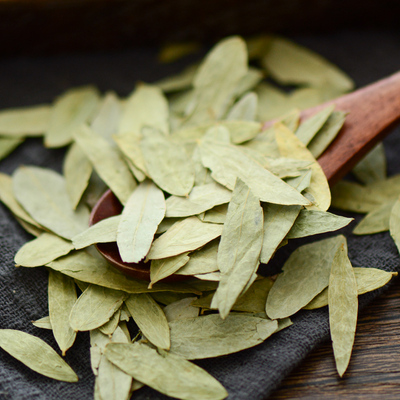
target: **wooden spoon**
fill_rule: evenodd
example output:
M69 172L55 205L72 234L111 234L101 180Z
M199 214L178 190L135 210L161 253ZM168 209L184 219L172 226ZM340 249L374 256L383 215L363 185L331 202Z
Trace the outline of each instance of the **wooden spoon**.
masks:
M381 140L387 135L396 123L400 121L400 72L346 95L313 108L305 110L300 114L303 121L330 104L335 104L337 110L345 111L349 113L341 130L335 139L324 153L320 156L318 160L331 186L337 182L347 173ZM143 263L136 264L122 262L116 243L97 244L98 251L112 264L126 274L139 279L150 280L150 274L149 267ZM121 213L122 205L109 189L101 198L93 209L91 214L90 225L97 223L101 220ZM163 281L175 281L189 279L185 276L173 275ZM264 126L271 125L271 121Z

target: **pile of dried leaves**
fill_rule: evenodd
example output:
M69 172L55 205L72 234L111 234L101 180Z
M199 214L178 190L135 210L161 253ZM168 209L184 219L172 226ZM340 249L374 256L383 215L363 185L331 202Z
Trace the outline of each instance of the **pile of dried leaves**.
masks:
M139 84L128 98L122 99L112 92L101 95L95 87L74 88L58 97L52 105L0 111L0 153L3 158L28 136L43 136L46 148L69 146L64 161L64 174L34 166L20 166L11 177L0 173L0 198L26 230L37 237L23 246L14 257L17 266L49 268L49 314L33 324L52 331L63 355L73 344L78 331L90 331L92 369L96 377L95 399L127 399L144 384L173 397L185 399L224 399L228 393L216 379L188 360L222 356L254 346L291 324L290 317L301 309L312 309L329 305L330 327L338 373L342 377L350 360L357 320L358 295L385 285L394 274L372 268L353 268L348 258L346 239L340 234L296 248L276 277L264 277L256 274L260 263L267 264L278 249L292 239L335 231L351 223L351 219L326 212L331 203L330 187L316 159L329 145L344 123L345 114L329 106L300 124L300 110L336 97L354 88L347 75L314 53L278 37L262 37L246 41L233 36L218 43L200 64L189 68L181 74L153 84ZM400 177L386 178L383 148L379 147L354 170L364 184L342 182L334 188L334 207L368 214L353 232L360 235L390 229L395 242L400 246ZM54 350L37 338L22 332L5 329L0 330L0 347L37 372L58 380L75 381L79 378ZM150 283L123 275L99 255L92 244L116 242L122 259L130 263L146 262L150 271ZM90 210L108 187L125 207L120 215L107 218L88 228ZM187 281L166 283L161 280L174 274L188 277ZM288 93L277 87L275 83L297 87ZM263 120L278 119L274 125L264 129ZM132 340L132 319L139 332Z

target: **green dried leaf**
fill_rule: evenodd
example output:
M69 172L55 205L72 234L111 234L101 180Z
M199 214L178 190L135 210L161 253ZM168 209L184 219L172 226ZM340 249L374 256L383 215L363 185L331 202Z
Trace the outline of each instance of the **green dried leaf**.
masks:
M164 217L166 208L164 196L163 192L153 183L148 179L139 185L131 194L123 210L117 233L117 244L121 258L124 262L137 263L141 261L148 253L159 224Z
M32 267L36 267L45 265L54 260L69 253L74 248L71 242L53 234L45 232L40 235L39 237L28 242L21 247L15 255L14 260L17 266Z
M172 133L172 138L178 142L192 143L202 139L206 132L213 128L221 127L225 128L229 131L232 142L238 144L252 140L260 133L262 126L261 122L236 120L227 121L223 121L220 121L211 123L198 125L178 130Z
M4 159L6 157L17 147L22 143L23 143L24 139L23 138L5 137L0 137L0 160Z
M58 272L49 270L48 294L49 314L50 322L56 341L62 352L63 357L66 351L73 345L76 337L76 333L69 324L69 316L74 305L77 299L77 295L74 280Z
M85 331L95 329L107 323L114 314L121 306L123 302L128 296L126 293L95 285L90 285L80 296L73 307L70 314L69 321L72 328L76 331Z
M91 86L76 88L69 90L57 98L51 109L49 124L48 129L45 135L45 147L62 147L72 142L74 132L84 123L88 122L95 112L99 103L99 94L97 89Z
M158 87L141 83L127 99L119 125L119 133L130 133L136 135L140 135L143 127L151 127L162 132L165 135L169 133L169 124L168 120L169 116L168 103L162 92Z
M342 111L333 111L332 113L322 127L317 133L315 137L311 140L307 147L315 158L318 158L325 150L333 140L336 136L342 127L345 121L346 113Z
M261 253L260 254L260 262L267 264L273 256L279 245L291 229L296 220L301 210L301 206L286 206L274 204L263 204L264 222L264 235Z
M0 111L0 134L10 136L40 136L46 132L48 126L50 114L50 107L47 105L36 105L36 106L8 109Z
M258 107L258 98L254 91L246 94L238 101L232 107L226 117L227 120L237 120L254 121L256 118L256 114Z
M173 274L181 268L188 263L189 259L188 253L184 253L172 257L156 260L151 260L150 271L150 281L149 288L152 288L153 284Z
M198 298L195 297L188 297L169 304L163 309L168 322L190 318L196 318L199 314L199 308L191 305L192 302Z
M344 73L335 66L319 55L308 49L280 37L273 37L269 44L267 53L262 59L262 64L272 76L275 79L282 84L302 84L319 87L327 86L335 88L339 92L346 92L352 90L354 86L353 81Z
M213 182L199 186L195 186L192 190L188 198L173 196L169 197L166 202L166 217L184 217L199 214L221 204L228 203L232 197L232 192L224 187L215 182Z
M124 301L132 317L145 337L154 345L162 349L169 350L170 346L170 333L168 323L165 315L162 309L150 295L145 293L141 294L132 294Z
M103 325L98 328L103 334L110 336L114 333L117 328L120 321L121 313L121 311L122 305L114 314L110 319L110 320Z
M121 219L121 215L117 215L102 220L93 225L84 231L77 235L72 238L72 242L75 249L81 249L97 243L101 243L116 242L117 238L117 230Z
M307 190L307 193L311 194L315 201L313 208L316 208L322 211L326 211L329 207L331 202L331 196L328 182L322 169L310 152L293 133L282 124L277 124L273 127L275 128L276 139L282 156L286 157L295 158L301 160L306 160L312 162L311 168L312 172L311 183Z
M218 224L222 224L225 222L227 210L228 208L228 204L222 204L224 205L217 206L210 210L206 212L203 216L199 216L200 219L204 222L214 223Z
M397 272L387 272L379 269L373 268L368 268L354 267L353 269L357 284L358 294L359 295L375 290L385 285L390 281L392 277L397 275ZM310 310L323 307L328 305L328 287L319 294L308 304L302 308Z
M91 122L90 126L92 130L99 134L111 144L115 145L112 137L118 130L119 122L121 117L122 111L121 103L117 96L114 92L108 92L104 97L96 115Z
M36 337L21 331L10 329L0 329L0 347L12 356L26 365L26 366L42 375L58 380L68 382L77 382L78 378L74 371L68 365L51 347L42 340Z
M192 253L191 253L189 261L181 268L175 274L182 275L190 275L203 274L218 271L217 259L217 255L219 243L219 240L213 240L202 248Z
M334 110L335 105L329 105L305 121L301 123L299 127L294 134L299 138L301 142L307 146L321 129L331 115Z
M16 199L22 206L40 225L65 238L70 239L77 234L86 229L88 225L89 213L86 207L80 204L74 212L71 206L64 178L53 170L32 166L28 167L24 166L17 169L13 175L13 188Z
M167 77L155 82L155 85L159 87L164 93L168 93L180 91L185 90L191 88L192 82L197 70L198 66L196 65L191 65L183 70L181 73Z
M147 256L147 260L167 258L190 251L195 250L221 235L222 230L222 226L215 224L209 224L201 222L197 217L190 217L173 225L170 229L155 240L154 241Z
M140 145L144 159L147 171L154 182L164 190L171 194L178 196L184 196L188 194L192 188L194 183L194 170L192 162L183 146L174 142L159 131L147 129L144 135Z
M379 143L375 148L368 153L353 169L352 172L361 182L365 184L369 184L378 181L382 181L386 179L386 160L385 151L382 143Z
M74 135L75 140L90 160L96 171L102 179L114 193L124 205L137 184L130 171L121 154L117 149L110 145L108 141L85 125L81 125L76 131Z
M33 325L39 328L44 329L52 330L52 328L49 315L44 317L39 319L40 320L32 321L32 323Z
M14 195L13 188L12 179L10 176L0 172L0 199L9 209L15 216L42 231L42 227L33 219L30 216L21 206L16 199Z
M199 367L182 358L170 353L164 352L160 354L155 350L145 345L138 343L127 344L111 343L107 347L105 353L106 357L115 365L138 380L164 394L174 397L190 400L223 400L228 394L221 384L205 371Z
M390 234L400 252L400 198L398 198L392 209L391 215L390 218Z
M66 183L66 187L71 203L72 208L75 209L88 185L93 168L91 163L86 155L76 143L73 143L68 150L64 160L63 171Z
M344 236L340 235L335 237L304 245L295 250L286 262L283 268L283 273L278 276L268 296L266 306L266 313L272 319L289 317L294 314L307 304L328 285L330 272L332 263L337 250L346 240Z
M303 209L305 210L301 210L293 226L286 236L287 239L299 238L338 230L349 224L354 218L347 218L324 211L312 210Z
M226 319L222 320L218 314L212 314L191 319L179 320L173 321L169 323L171 331L171 352L187 359L200 359L220 356L237 352L244 349L252 347L262 342L274 333L277 329L278 325L277 321L259 318L242 314L235 314L231 313Z
M256 271L259 264L259 258L263 241L263 213L259 201L245 184L239 179L235 186L229 206L218 250L217 261L219 269L221 272L220 282L212 303L212 308L218 308L221 318L225 319L237 299L243 291L246 285L252 276Z
M183 283L175 283L171 285L163 283L158 283L150 290L146 281L138 280L126 276L113 267L104 260L100 258L92 256L84 251L77 251L77 252L61 258L48 264L47 266L64 274L78 280L112 289L124 291L128 293L141 293L161 291L172 291L180 293L195 293L199 294L200 291L190 285Z
M390 201L388 202L376 207L374 210L369 212L357 225L353 230L353 234L359 235L372 234L380 232L388 231L390 228L390 218L395 201Z
M267 170L238 147L236 146L221 142L209 140L203 140L200 145L201 155L203 165L212 170L212 176L216 181L229 189L233 190L237 178L241 179L261 201L282 204L298 204L307 205L310 203L295 190Z
M337 371L341 378L348 367L353 346L356 328L358 311L358 302L357 285L352 266L347 254L347 246L343 243L336 253L333 259L331 272L329 280L328 296L329 310L329 318L330 330Z
M234 90L241 80L247 73L248 69L247 64L247 51L244 41L238 37L230 37L219 42L207 55L199 67L193 81L193 85L194 109L188 114L188 118L184 124L188 126L220 119L225 114L227 109L233 101Z

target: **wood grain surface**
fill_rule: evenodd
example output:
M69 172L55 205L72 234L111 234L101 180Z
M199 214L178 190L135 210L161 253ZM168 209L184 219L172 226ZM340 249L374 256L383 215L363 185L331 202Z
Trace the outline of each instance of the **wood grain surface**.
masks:
M361 399L400 399L400 278L395 278L394 282L388 290L360 313L353 352L349 367L342 379L338 376L335 367L331 343L326 343L314 352L284 380L281 386L268 399L342 399L346 400Z

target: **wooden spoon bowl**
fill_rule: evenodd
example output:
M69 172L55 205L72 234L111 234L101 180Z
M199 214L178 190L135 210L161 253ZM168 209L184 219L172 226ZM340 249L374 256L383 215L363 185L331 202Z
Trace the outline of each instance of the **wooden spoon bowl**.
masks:
M318 160L331 186L337 182L357 164L379 141L383 139L400 120L400 72L334 100L310 109L304 110L301 115L301 119L306 119L316 113L329 104L335 104L337 110L349 112L343 127L335 139ZM96 244L100 254L113 265L126 274L139 279L150 280L149 267L143 263L135 264L123 262L120 257L116 243ZM90 224L94 224L105 218L120 214L123 206L109 189L101 198L94 208L91 215ZM189 278L185 276L173 275L163 281L180 281ZM271 125L274 121L264 124L265 128Z

